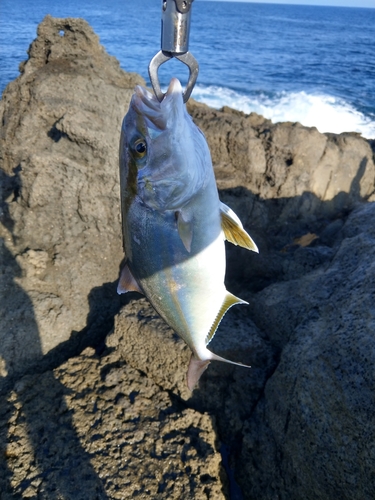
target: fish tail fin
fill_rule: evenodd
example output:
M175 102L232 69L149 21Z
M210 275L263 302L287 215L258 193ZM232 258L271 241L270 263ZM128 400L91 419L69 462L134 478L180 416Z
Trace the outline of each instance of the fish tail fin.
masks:
M224 362L238 366L246 367L247 368L251 368L251 366L250 365L246 365L242 363L238 362L235 362L219 356L213 353L207 349L208 354L209 352L210 360L214 360Z
M193 391L200 378L203 373L207 368L211 360L201 360L197 358L192 354L189 364L187 375L187 385L190 391Z
M187 384L190 391L193 391L194 387L195 387L204 371L206 370L211 360L214 360L224 362L238 366L246 367L247 368L251 368L251 366L243 364L244 363L235 362L219 356L206 349L206 353L207 357L203 360L199 359L193 354L192 354L189 365L187 375Z

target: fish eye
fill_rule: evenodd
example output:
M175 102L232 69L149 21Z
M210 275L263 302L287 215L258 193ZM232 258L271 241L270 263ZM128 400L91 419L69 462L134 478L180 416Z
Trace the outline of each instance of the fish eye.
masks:
M138 139L134 144L134 150L138 158L142 158L146 155L147 149L147 144L145 140L143 139Z

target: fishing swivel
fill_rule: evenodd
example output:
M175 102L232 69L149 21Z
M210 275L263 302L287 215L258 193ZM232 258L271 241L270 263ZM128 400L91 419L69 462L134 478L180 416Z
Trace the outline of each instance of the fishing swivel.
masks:
M184 103L188 101L197 79L199 68L197 61L188 50L190 28L191 10L193 0L163 0L162 7L161 49L152 59L149 65L149 75L154 92L160 103L163 99L164 95L161 89L158 77L158 69L164 63L174 57L186 65L189 70L189 78L183 95Z

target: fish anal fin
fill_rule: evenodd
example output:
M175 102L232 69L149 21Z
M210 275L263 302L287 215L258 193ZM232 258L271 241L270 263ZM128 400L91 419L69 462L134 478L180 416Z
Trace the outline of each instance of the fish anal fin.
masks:
M121 271L117 288L117 293L120 294L126 293L132 291L138 292L144 294L140 287L138 283L131 272L127 263L126 263Z
M222 229L224 233L226 240L234 244L253 251L258 253L259 251L255 243L250 236L244 229L240 220L236 214L229 207L223 203L220 203L221 223Z
M191 221L181 212L183 211L177 211L176 213L177 227L179 235L187 251L190 253L191 249L191 245L193 236L193 230Z
M194 387L195 387L204 371L206 370L210 362L209 360L201 360L196 358L194 354L192 354L189 365L187 375L187 384L190 391L193 391Z
M223 317L230 307L236 304L248 304L247 302L239 298L228 292L227 292L224 298L224 300L218 312L214 321L206 338L206 345L211 341Z

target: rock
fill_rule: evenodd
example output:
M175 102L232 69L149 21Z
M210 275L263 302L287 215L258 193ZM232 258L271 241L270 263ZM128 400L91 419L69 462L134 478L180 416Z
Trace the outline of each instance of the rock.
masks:
M160 319L145 300L131 293L121 302L115 291L119 265L122 259L117 150L121 123L136 83L145 84L138 75L124 73L115 59L106 54L88 24L82 20L45 17L18 79L7 86L0 104L0 318L0 390L4 403L0 408L0 498L126 498L133 495L163 498L301 499L372 499L374 495L373 419L374 325L374 144L354 134L322 134L296 123L275 124L254 113L247 115L227 108L217 111L191 101L187 108L208 138L221 197L237 213L261 250L259 256L228 244L227 288L250 304L229 310L209 347L218 354L253 366L249 369L212 362L194 393L187 392L185 377L190 351Z
M7 87L0 105L1 127L0 145L1 155L0 161L2 193L0 234L3 252L0 263L2 274L0 307L2 320L0 339L3 373L14 374L36 365L47 352L56 364L59 357L53 349L70 340L73 352L79 343L91 344L98 335L92 328L89 335L74 338L74 332L80 332L96 322L103 326L120 306L113 284L118 275L119 265L123 257L119 211L118 150L121 123L135 85L144 81L138 75L123 73L116 59L106 53L88 24L79 19L53 19L48 15L38 27L38 37L30 46L28 59L21 67L21 76Z
M191 352L187 346L158 315L145 298L138 300L133 300L116 315L114 329L106 338L106 346L115 348L124 361L134 368L140 370L165 390L171 390L185 399L191 397L187 387L185 379L185 370L189 363Z
M349 216L343 228L343 238L329 263L295 280L275 284L259 293L251 306L253 320L263 332L267 331L272 345L280 347L280 362L265 387L265 391L254 412L245 424L242 454L238 462L240 483L248 486L248 498L326 499L335 497L350 500L375 498L375 484L373 477L375 462L374 412L375 396L375 351L373 337L375 326L375 234L374 226L375 204L370 203L359 207Z
M285 280L248 295L251 307L239 315L234 308L226 315L214 340L213 350L231 359L238 359L252 364L252 371L213 362L202 378L199 389L189 399L183 382L189 354L186 348L158 318L144 299L127 304L116 318L114 331L107 340L127 360L164 388L177 394L195 408L214 414L220 436L227 448L245 499L301 498L312 499L332 498L337 494L344 499L370 499L374 497L375 483L371 480L374 466L373 412L375 388L373 374L375 367L375 351L373 347L373 333L375 325L375 232L374 228L375 202L357 206L345 221L329 223L337 227L335 245L330 248L317 238L313 247L300 246L285 254L287 267ZM174 363L168 352L177 355ZM238 335L239 324L243 329L243 335ZM233 339L238 339L237 349L233 344Z
M198 388L193 394L187 389L186 374L191 355L191 351L183 341L164 323L145 299L132 301L122 309L115 319L114 331L106 338L107 347L115 348L117 353L130 365L143 373L165 390L169 391L192 407L202 412L210 411L214 415L222 437L228 447L238 448L238 444L232 442L233 436L242 428L242 420L256 403L262 391L270 371L275 367L274 352L271 345L264 338L243 308L232 308L222 320L220 327L210 345L212 351L226 358L252 366L250 369L219 362L212 362L202 377Z
M220 437L227 447L245 498L251 500L280 498L301 499L332 498L337 494L344 499L370 499L374 497L373 466L373 424L375 351L373 347L375 280L375 232L374 228L375 202L358 206L345 221L329 223L336 238L333 247L319 238L312 240L314 246L297 246L285 254L285 280L248 295L250 308L235 308L226 315L214 340L213 350L229 358L252 363L253 369L248 371L219 363L212 363L202 378L200 386L186 402L192 407L210 411L215 417ZM163 387L185 399L189 396L184 386L184 376L189 355L186 348L156 316L145 298L126 305L116 319L114 331L107 340L125 359ZM174 363L167 354L172 352L176 355ZM237 348L233 344L233 339L238 339ZM238 335L239 324L244 333Z
M104 499L144 498L167 499L195 498L200 500L213 499L225 499L226 483L225 473L222 468L213 418L173 401L168 393L162 390L152 381L124 363L115 351L99 358L92 349L62 365L54 371L48 371L41 375L30 375L20 379L10 392L5 404L1 405L0 433L1 443L8 442L1 450L0 469L0 484L1 498L5 500L16 498L52 498L56 496L71 500Z
M244 226L256 242L260 250L259 255L249 254L244 250L227 245L227 281L235 293L243 294L242 289L257 291L272 283L290 278L287 271L295 266L295 257L288 252L280 253L283 249L291 247L294 239L311 232L324 239L328 233L322 234L330 223L338 224L360 201L375 200L375 170L374 155L370 143L356 134L321 134L314 128L304 127L298 123L279 123L275 124L254 113L249 115L227 108L214 110L202 104L190 103L188 108L198 126L204 131L210 148L221 198L240 216ZM318 256L315 261L325 260L325 256ZM292 265L288 262L292 257Z
M297 216L304 219L320 214L325 216L352 209L357 201L368 199L374 192L375 167L370 143L356 134L321 134L314 128L307 128L298 123L279 123L275 124L254 113L249 115L226 108L219 111L211 109L202 104L190 103L188 109L196 123L205 132L211 152L219 189L223 190L244 187L253 194L265 200L273 200L277 202L280 222ZM313 202L302 203L307 193Z

